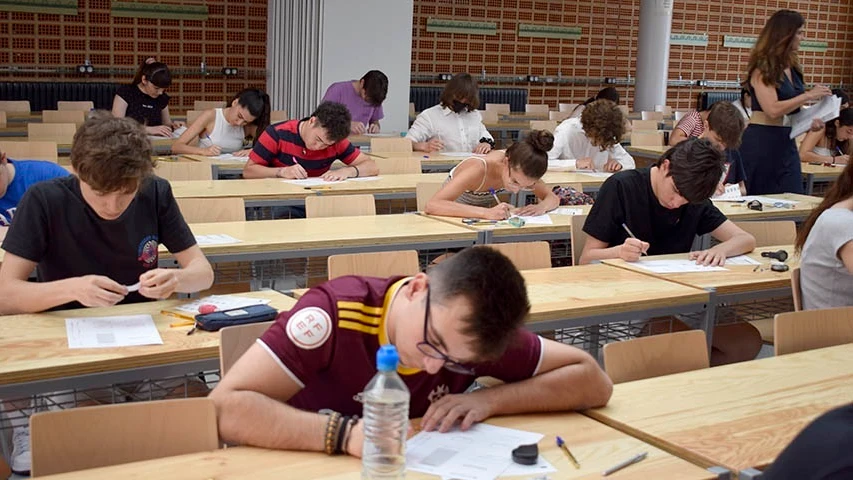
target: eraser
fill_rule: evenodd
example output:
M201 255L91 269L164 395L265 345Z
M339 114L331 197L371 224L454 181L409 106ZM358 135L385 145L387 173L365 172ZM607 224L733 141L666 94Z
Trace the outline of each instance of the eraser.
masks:
M205 314L216 312L217 308L215 305L209 304L201 304L198 309L200 313Z
M537 463L539 454L537 444L530 444L526 445L521 445L512 451L512 458L513 462L523 465L534 465Z

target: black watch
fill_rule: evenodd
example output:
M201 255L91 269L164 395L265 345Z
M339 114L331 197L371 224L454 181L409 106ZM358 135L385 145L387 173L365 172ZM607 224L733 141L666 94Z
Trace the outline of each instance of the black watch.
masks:
M495 143L494 139L490 139L486 137L482 137L479 141L479 143L486 143L490 145L492 147L490 148L495 148Z

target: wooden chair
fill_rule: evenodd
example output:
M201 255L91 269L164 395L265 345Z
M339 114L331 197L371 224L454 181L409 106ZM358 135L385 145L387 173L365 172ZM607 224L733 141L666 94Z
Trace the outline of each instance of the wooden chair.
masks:
M404 153L411 154L413 151L413 144L410 139L402 137L375 137L370 139L370 153Z
M791 277L792 293L794 309L796 311L803 311L802 294L800 279L801 272L799 267L794 267L791 272Z
M748 233L752 234L755 238L757 247L784 245L793 245L796 239L796 227L794 221L757 221L753 222L735 222L736 225Z
M203 101L195 100L193 110L202 111L210 109L218 108L222 108L226 107L226 101Z
M551 268L551 262L550 245L545 241L535 241L531 242L501 243L478 245L478 247L491 248L500 252L509 258L518 270L526 270L546 268Z
M201 162L175 162L159 161L155 169L155 173L162 178L172 181L199 180L212 180L212 170L209 164Z
M567 103L559 103L558 106L558 111L561 112L565 112L571 114L575 109L578 105L579 104Z
M549 120L553 120L559 122L564 120L570 116L571 112L554 111L550 111L549 114Z
M420 213L425 211L425 207L428 202L442 187L444 183L416 183L416 195L417 209Z
M655 105L655 112L660 112L662 113L664 117L668 117L672 116L672 114L673 110L671 106L665 105Z
M658 130L659 123L654 120L632 120L631 123L632 130L643 131L654 131Z
M63 145L69 145L73 143L73 138L78 127L73 123L27 123L28 133L28 139L31 141L51 141Z
M531 120L530 123L530 130L544 130L548 131L553 134L555 132L558 122L555 120Z
M86 119L86 111L78 110L44 110L42 113L42 123L73 123L78 127L84 123Z
M641 120L654 120L659 122L663 120L664 115L663 112L649 111L641 111Z
M482 122L487 125L493 125L499 123L499 115L498 111L494 110L481 110L480 113Z
M32 476L42 476L191 453L215 450L219 448L216 414L213 402L207 398L190 398L86 407L36 413L30 419L32 463Z
M6 128L7 126L7 116L5 111L0 111L0 128Z
M626 105L619 105L618 108L622 111L624 116L627 118L630 112L629 107Z
M283 122L289 119L288 114L286 110L272 110L270 113L270 123L278 123Z
M637 147L648 146L658 147L663 146L664 132L662 131L652 131L646 130L636 131L637 130L631 132L630 139L631 146Z
M57 101L57 110L62 111L79 111L88 112L94 109L94 103L91 101Z
M275 321L264 322L233 326L222 328L220 331L220 373L223 377L237 361Z
M328 280L347 275L356 275L380 277L387 277L397 275L411 276L420 272L418 254L417 250L407 250L403 251L377 252L335 255L328 257Z
M224 222L245 221L245 204L243 198L230 197L228 198L182 198L176 199L179 207L184 218L187 223L209 223Z
M828 309L781 313L776 315L774 321L774 348L776 356L808 350L844 344L853 343L853 306Z
M543 114L547 114L549 112L550 108L548 105L538 104L525 104L525 113Z
M710 366L705 333L700 329L655 335L606 344L603 349L603 355L605 370L615 384L706 368Z
M0 141L0 151L5 152L8 158L22 160L43 160L56 163L58 159L57 143L53 141Z
M674 120L676 126L679 122L680 122L683 117L689 113L688 111L675 111L674 114Z
M579 265L581 255L588 236L582 229L588 215L574 215L570 220L570 237L572 261L572 265Z
M358 194L356 195L333 195L307 196L305 200L306 218L315 218L349 216L376 215L374 196L370 194Z
M194 123L203 112L204 111L194 110L188 110L186 113L186 121L187 125L190 125Z
M384 158L372 157L379 170L380 175L416 174L422 173L421 159L415 158Z
M495 111L499 115L504 114L508 115L511 112L509 104L491 104L487 103L485 106L487 111Z
M27 114L31 113L30 101L26 100L7 100L5 101L0 101L0 110L8 113L23 114Z

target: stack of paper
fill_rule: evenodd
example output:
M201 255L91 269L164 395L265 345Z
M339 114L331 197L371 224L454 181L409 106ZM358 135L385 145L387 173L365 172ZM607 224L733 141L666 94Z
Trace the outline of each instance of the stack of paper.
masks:
M583 208L560 207L548 213L552 214L561 215L573 216L578 215L583 215Z
M248 158L248 155L244 156L236 156L230 153L227 153L216 156L209 157L210 159L219 161L238 162L246 162Z
M838 118L841 105L841 99L833 94L822 98L818 103L808 108L801 108L800 112L794 115L790 116L791 128L790 138L795 138L804 133L810 130L813 119L818 118L823 122Z
M68 343L69 348L103 348L157 344L163 344L162 339L150 315L134 315L130 316L99 317L85 318L65 318Z
M683 259L685 260L642 260L637 262L633 262L632 265L654 273L662 274L685 273L692 273L716 271L726 271L727 269L722 267L698 265L694 260Z
M730 184L725 187L724 193L716 196L712 197L712 200L717 201L744 202L744 198L741 194L740 190L739 185L735 184Z
M212 234L208 235L195 235L198 246L219 245L241 243L242 241L231 236L226 234Z
M329 185L337 183L342 183L342 181L327 181L319 177L311 177L313 178L297 179L283 180L283 182L306 187L311 187L325 185Z

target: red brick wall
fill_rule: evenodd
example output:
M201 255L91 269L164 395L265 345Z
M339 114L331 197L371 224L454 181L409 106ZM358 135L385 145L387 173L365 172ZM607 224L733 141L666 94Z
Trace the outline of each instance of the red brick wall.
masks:
M0 66L12 65L25 69L35 67L52 70L56 67L77 67L88 57L96 69L134 69L147 57L152 56L168 64L173 71L173 83L168 92L172 97L170 110L178 112L191 109L195 100L224 100L248 86L265 88L267 12L267 0L203 0L208 7L209 16L206 21L122 18L110 16L110 0L79 0L78 16L0 12ZM130 83L133 74L94 74L86 76L76 74L0 72L0 81L20 80L49 81L114 81L120 83ZM179 69L199 69L203 58L206 63L209 76L178 73ZM224 77L219 70L225 66L238 68L238 76Z
M639 20L640 0L414 0L412 73L428 75L466 71L479 76L485 67L486 75L557 75L559 71L565 77L626 77L635 73ZM808 83L853 85L853 3L848 0L822 0L800 1L758 0L735 1L679 0L674 3L672 31L678 33L708 33L709 39L707 47L671 46L669 78L733 81L744 78L749 50L722 47L724 35L757 36L769 16L778 8L791 8L802 12L806 18L806 39L828 41L829 49L824 53L802 52L800 56ZM529 103L546 103L554 107L559 103L577 103L596 93L603 85L551 86L524 83L512 86L529 87ZM425 32L427 17L498 22L498 35L492 36ZM581 40L548 39L517 37L518 23L527 23L581 26ZM679 109L693 108L698 93L708 89L697 87L669 87L668 104ZM630 106L633 100L633 87L617 87ZM412 85L439 84L443 82L416 82ZM500 86L484 82L484 86Z

